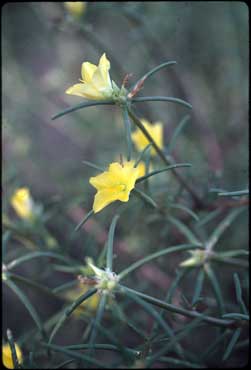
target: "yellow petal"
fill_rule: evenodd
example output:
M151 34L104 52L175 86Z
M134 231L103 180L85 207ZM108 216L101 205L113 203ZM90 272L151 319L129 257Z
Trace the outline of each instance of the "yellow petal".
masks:
M142 177L145 176L146 171L145 164L143 163L139 163L137 166L137 167L139 171L138 177Z
M97 66L93 64L88 62L84 62L83 64L82 62L81 75L84 82L89 83L93 80L92 79L94 73L97 69Z
M96 100L104 99L104 97L96 88L91 85L82 83L80 83L72 86L65 91L66 93L67 94L80 96L91 100Z
M110 187L114 185L113 176L112 178L111 174L107 171L103 173L94 177L91 177L89 181L90 184L94 186L97 190L101 190L105 188Z
M118 200L118 195L117 191L112 190L108 189L103 189L105 190L101 190L95 195L93 207L94 212L96 213L100 211L105 207L111 203L117 200Z
M109 76L104 77L104 76L100 68L96 68L98 69L94 72L92 80L92 84L104 97L104 98L108 97L112 95L112 88Z
M106 58L106 54L104 53L101 57L99 61L99 68L103 77L103 78L106 83L106 84L111 85L111 82L109 73L110 65L110 61Z
M2 361L5 367L9 369L14 369L14 364L12 359L11 350L9 344L6 344L2 346ZM17 358L19 363L22 363L22 353L20 348L15 342L15 348L17 356Z

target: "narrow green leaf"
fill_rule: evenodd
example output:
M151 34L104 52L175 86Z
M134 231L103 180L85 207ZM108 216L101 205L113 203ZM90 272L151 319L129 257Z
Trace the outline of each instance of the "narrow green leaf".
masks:
M131 124L130 119L128 113L127 107L124 107L123 110L123 118L125 129L126 136L127 148L127 160L129 161L131 160L132 148L131 128Z
M241 328L237 328L234 333L225 351L223 356L222 361L226 361L231 354L234 349L235 345L237 342L241 333Z
M114 105L115 103L114 101L110 100L104 100L100 101L95 101L84 103L82 103L66 109L59 113L58 113L51 118L53 120L54 120L62 116L80 109L93 106L104 105Z
M226 318L238 320L242 320L249 321L249 316L248 314L232 313L229 313L222 315L222 318Z
M198 222L199 220L198 216L191 210L187 207L183 205L179 204L174 204L170 205L170 208L173 208L182 210L190 215L194 220Z
M135 162L134 168L135 167L137 167L139 163L140 163L144 156L146 152L150 152L150 149L152 145L151 143L147 145L144 149L145 150L142 150L137 159Z
M24 284L37 290L46 294L50 296L57 297L53 292L53 291L48 288L45 286L40 284L33 280L30 280L24 277L12 273L8 273L8 278L11 280L13 280Z
M175 336L172 330L155 309L138 296L134 294L127 290L126 289L126 294L133 300L144 308L158 323L164 330L167 333L168 337L173 339L173 341L176 351L178 355L184 358L183 351L183 350L180 344L176 341Z
M74 286L78 284L78 281L75 279L71 281L58 286L59 287L57 287L52 290L52 292L57 294L62 292L63 291L73 287Z
M93 323L90 335L89 345L90 349L90 354L93 354L94 346L94 341L95 343L97 333L98 325L100 322L102 318L104 312L107 299L107 296L104 294L102 294L97 311L95 319Z
M224 299L223 299L220 286L218 282L218 280L214 272L208 264L207 263L205 270L210 281L215 294L215 297L218 304L221 316L225 313L224 303Z
M48 344L49 343L51 343L56 334L66 320L73 312L78 306L97 292L97 289L95 288L91 289L90 288L87 292L82 295L69 306L67 307L66 308L61 316L57 322L50 336Z
M212 255L211 253L211 260L217 262L218 262L221 264L223 263L239 267L244 268L249 268L249 261L247 260L240 259L223 256L217 253L213 253Z
M109 327L109 329L104 328L101 324L96 321L95 325L99 332L112 343L114 344L114 345L117 349L123 356L128 357L128 351L126 351L124 346L119 339L116 334L113 334L112 328ZM86 319L86 322L89 322L89 319ZM89 343L88 346L89 348ZM95 345L94 346L95 348Z
M26 296L13 281L7 280L5 280L6 285L17 295L20 300L24 305L27 310L30 314L37 327L41 334L45 341L46 339L47 341L47 336L43 328L42 322L41 321L35 309L31 303Z
M94 211L92 210L90 210L81 221L75 228L74 231L77 232L87 221L94 213Z
M218 193L218 196L231 196L229 197L236 196L241 196L245 195L243 196L249 195L249 189L245 189L245 190L236 191L232 192L222 192Z
M214 246L222 235L224 231L228 228L239 214L245 210L245 207L240 207L239 209L235 209L231 212L228 215L216 228L210 237L207 242L207 247L206 247L208 251L211 251Z
M6 253L7 249L7 245L11 237L12 233L12 231L10 230L6 230L8 231L4 232L2 242L2 258L5 258Z
M241 249L237 250L234 250L221 252L217 253L217 255L223 258L226 257L232 257L245 256L249 256L249 251Z
M196 226L199 227L205 226L208 223L217 217L222 211L222 209L217 209L213 211L208 213L207 214L204 218L201 218L198 222Z
M172 282L172 283L169 288L166 296L165 300L167 303L171 303L176 289L177 289L178 285L182 280L190 271L190 269L179 269L176 275L176 276Z
M95 344L94 347L95 349L102 350L113 351L120 352L119 348L117 346L110 344ZM89 344L79 344L75 345L72 345L64 346L64 348L72 350L82 350L80 349L86 350L90 349ZM131 354L137 355L138 351L134 350L135 349L127 348L125 346L125 351Z
M163 101L170 102L182 105L188 108L192 109L192 105L185 101L179 98L170 97L160 96L151 96L149 97L143 97L133 98L132 101L133 103L137 103L151 101Z
M130 90L130 94L137 86L137 85L141 85L140 84L145 82L145 80L161 69L168 66L173 65L178 63L175 61L170 61L161 64L155 67L148 72L136 82Z
M106 267L111 271L112 271L113 261L113 250L114 234L116 225L118 220L120 216L119 215L115 215L112 220L112 223L111 223L108 235L107 258Z
M237 302L238 302L242 311L245 315L248 315L248 311L244 302L242 298L242 290L238 274L236 273L234 273L234 280L236 295Z
M149 358L146 365L147 365L147 368L151 367L154 363L154 362L159 360L160 357L168 352L173 346L175 342L173 338L168 342L169 343L162 348L156 353ZM180 340L188 335L193 329L197 327L202 320L202 317L198 317L190 323L185 326L185 327L179 334L175 335L175 341Z
M105 170L106 169L102 167L95 164L91 162L87 161L86 162L85 160L81 162L86 165L99 171L104 172Z
M168 311L172 312L185 316L201 319L201 320L212 324L217 326L224 327L228 327L232 325L234 321L232 320L221 319L214 317L208 316L200 313L194 310L189 310L163 301L145 294L129 288L119 284L118 288L119 288L117 292L123 294L125 294L125 290L129 291L139 296L148 302L161 308L163 308L167 310Z
M176 168L183 167L191 167L192 165L188 163L180 163L182 164L177 164L171 165L165 168L158 170L152 172L146 175L141 177L136 180L136 183L139 183L145 180L150 177L163 172Z
M176 246L171 246L162 250L149 255L148 256L141 259L132 264L118 275L119 279L120 280L124 278L127 275L144 264L152 260L161 256L166 255L170 253L174 253L186 250L200 249L204 249L200 243L195 244L184 244Z
M56 352L59 352L64 354L72 358L80 360L86 365L86 362L99 366L101 368L110 368L107 366L102 362L102 363L98 361L93 358L89 357L88 355L80 354L74 351L69 350L65 348L54 344L46 343L40 343L44 346Z
M125 315L122 309L118 303L116 301L113 306L113 314L115 318L123 322L124 323L138 335L145 341L147 340L148 335L142 330L135 325L129 317Z
M145 203L156 209L158 209L158 205L157 204L151 197L141 190L137 188L134 188L133 191L134 194L139 196Z
M229 332L229 330L224 330L224 332L219 335L217 335L210 345L207 348L200 356L199 354L199 362L204 361L208 358L210 354L214 353L215 349L218 348L219 344L228 336Z
M192 305L194 305L198 300L200 296L202 290L205 274L204 270L205 269L201 268L198 274L196 281L195 289L194 294L192 300Z
M190 118L189 114L188 116L187 114L180 122L174 131L174 132L170 140L168 147L168 153L170 154L173 150L175 146L177 139L181 133L185 126L188 122Z
M194 244L201 244L201 242L199 240L189 228L182 222L176 218L170 215L168 215L168 221L176 227L188 240L189 241Z
M43 257L49 257L61 260L67 263L67 264L71 264L72 262L70 259L63 256L55 253L53 252L33 252L26 254L23 256L19 257L7 264L7 269L9 270L21 264L21 263L29 261L34 258Z

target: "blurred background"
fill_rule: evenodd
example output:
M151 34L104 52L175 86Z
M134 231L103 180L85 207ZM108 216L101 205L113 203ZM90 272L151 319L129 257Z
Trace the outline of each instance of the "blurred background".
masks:
M91 107L71 113L53 121L51 116L84 100L79 97L65 94L65 90L79 80L82 62L87 61L96 64L104 51L111 63L111 78L120 86L127 73L133 73L129 81L131 85L152 68L168 60L176 60L178 64L161 70L146 82L138 96L171 96L183 99L192 104L193 110L168 102L150 102L134 105L137 115L152 122L161 121L164 126L164 141L167 149L171 137L178 124L187 113L191 118L177 141L173 154L177 162L190 162L193 168L183 172L194 189L207 200L213 198L210 188L219 188L230 191L248 188L248 67L249 63L248 8L244 2L93 2L87 2L81 16L73 16L61 2L7 3L2 8L2 101L3 171L2 182L4 226L11 222L23 231L21 223L10 204L10 198L18 187L29 187L34 201L43 204L44 214L43 222L49 235L56 241L56 249L84 265L86 256L90 256L95 260L100 256L112 217L119 205L113 204L97 215L76 235L72 233L75 226L92 207L94 190L89 183L89 178L98 172L84 165L83 159L104 167L127 152L122 117L119 107L111 106ZM158 249L188 241L182 233L154 219L152 211L134 197L126 206L116 232L116 250L115 271L118 272L137 259ZM158 297L163 297L176 273L176 267L188 255L184 253L182 260L180 254L140 269L127 282ZM34 327L27 311L14 294L7 288L4 289L3 314L4 333L8 327L12 329L16 339L21 338L25 346L29 347L23 335ZM74 279L75 275L49 263L34 260L18 266L15 272L53 288ZM5 263L27 252L52 248L50 243L44 242L32 229L24 241L10 236ZM247 214L240 216L232 228L224 237L220 248L247 249ZM172 175L163 174L150 182L153 199L166 203L180 190ZM24 286L19 285L37 308L43 322L49 318L62 307L62 303ZM218 271L226 301L234 300L232 272L230 268ZM83 330L76 321L72 324L70 333L64 328L57 340L60 344L77 343ZM199 237L206 238L220 220L216 218L201 231L190 218L187 223ZM191 350L201 350L216 334L208 330L207 335L200 331L198 343L190 343ZM247 352L240 351L232 359L231 366L244 366ZM188 296L192 294L194 271L184 284ZM129 346L137 345L139 339L136 334L128 336L124 339ZM205 284L205 295L210 296L210 288ZM184 192L185 204L189 205L189 196ZM202 218L208 214L198 211L198 215ZM145 326L152 325L145 316ZM247 284L241 269L240 275ZM156 166L162 165L156 159ZM136 322L143 318L135 317Z

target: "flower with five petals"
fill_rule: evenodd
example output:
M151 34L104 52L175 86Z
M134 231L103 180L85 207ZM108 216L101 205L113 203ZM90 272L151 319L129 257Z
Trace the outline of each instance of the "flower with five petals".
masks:
M134 167L134 161L130 161L123 164L116 162L110 164L108 170L94 177L91 177L89 181L91 185L98 189L94 199L93 209L95 213L99 212L105 207L114 201L119 200L126 203L129 199L130 192L134 188L136 180L141 176L140 167Z

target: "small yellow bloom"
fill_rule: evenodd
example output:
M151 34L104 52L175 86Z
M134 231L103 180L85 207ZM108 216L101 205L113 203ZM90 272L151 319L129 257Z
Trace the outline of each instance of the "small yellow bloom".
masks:
M98 66L88 62L83 62L81 72L82 78L81 83L76 84L66 90L66 94L81 96L81 97L92 100L100 100L104 99L111 98L116 84L111 79L109 73L110 63L106 56L105 52L100 58Z
M100 297L97 293L92 296L80 304L77 308L73 313L76 317L77 316L81 315L82 313L89 314L94 311L95 311L98 306L100 298ZM75 300L83 294L87 292L90 288L87 284L83 284L79 283L76 287L71 290L67 291L64 295L65 298L71 302L75 301Z
M163 126L161 122L156 122L155 124L151 124L151 123L144 119L140 119L146 130L147 130L161 150L163 147ZM132 140L138 150L139 151L140 151L144 150L147 145L149 145L149 141L148 140L142 132L138 129L132 133ZM151 148L151 155L156 155L156 150L153 148Z
M73 1L71 2L64 2L64 5L67 11L74 17L79 17L85 12L86 6L87 5L86 2L77 2Z
M11 199L11 203L16 212L21 218L29 220L33 217L33 211L34 205L28 188L19 188L14 194Z
M129 195L131 191L134 187L136 181L139 176L140 171L139 167L134 168L134 163L130 162L126 162L122 165L117 162L111 163L108 170L99 175L95 177L91 177L89 181L98 191L95 196L93 207L94 212L96 213L100 211L105 207L114 201L119 200L126 203L129 199Z
M12 358L11 350L9 344L4 344L2 347L2 361L4 366L9 369L14 369L14 364ZM19 364L22 363L23 359L22 358L22 353L20 348L15 342L15 348Z

